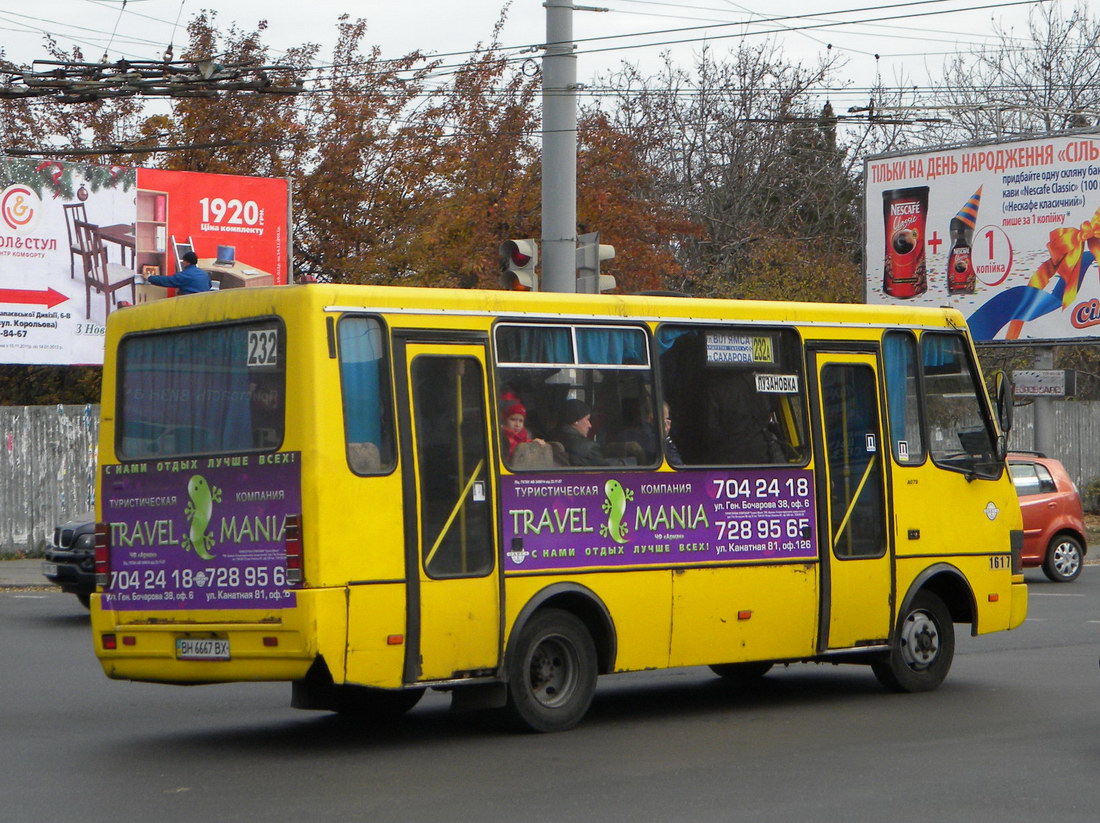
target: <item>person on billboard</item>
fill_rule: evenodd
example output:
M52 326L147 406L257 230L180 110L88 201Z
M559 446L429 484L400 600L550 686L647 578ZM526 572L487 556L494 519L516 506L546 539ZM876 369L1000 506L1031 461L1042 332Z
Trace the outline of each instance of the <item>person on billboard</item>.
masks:
M177 289L179 295L192 294L211 291L211 279L208 273L197 267L197 255L192 251L187 251L180 257L181 261L186 264L182 270L173 275L149 275L146 279L150 284Z

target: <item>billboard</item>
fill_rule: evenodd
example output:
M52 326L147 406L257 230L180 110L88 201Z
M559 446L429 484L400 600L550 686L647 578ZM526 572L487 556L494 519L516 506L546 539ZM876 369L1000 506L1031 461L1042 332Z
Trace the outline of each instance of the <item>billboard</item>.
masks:
M1100 273L1095 262L1100 255L1100 133L1075 134L871 158L865 163L865 298L867 303L950 306L963 312L977 341L1069 341L1100 336Z
M106 316L121 305L165 298L174 292L141 282L144 275L176 273L183 252L194 251L202 267L222 289L287 284L289 269L289 184L288 180L85 164L0 156L0 364L101 365Z

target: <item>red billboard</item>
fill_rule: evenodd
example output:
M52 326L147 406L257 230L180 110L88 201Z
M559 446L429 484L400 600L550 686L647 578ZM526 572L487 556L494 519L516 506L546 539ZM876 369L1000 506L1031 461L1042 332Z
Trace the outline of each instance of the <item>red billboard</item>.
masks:
M179 270L179 258L186 250L194 251L199 260L197 264L224 288L286 284L289 252L288 224L289 194L288 181L280 179L145 169L137 169L135 237L138 272L170 275Z

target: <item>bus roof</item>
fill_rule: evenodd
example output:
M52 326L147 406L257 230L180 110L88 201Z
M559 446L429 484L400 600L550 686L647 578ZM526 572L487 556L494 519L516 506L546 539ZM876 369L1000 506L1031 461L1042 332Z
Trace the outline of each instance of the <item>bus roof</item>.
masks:
M644 295L582 294L335 284L310 284L227 290L152 302L111 314L108 320L117 333L210 322L241 317L289 313L297 310L337 312L374 310L387 313L505 316L515 318L596 318L658 321L687 320L835 325L965 328L965 319L956 309L832 303L810 303Z

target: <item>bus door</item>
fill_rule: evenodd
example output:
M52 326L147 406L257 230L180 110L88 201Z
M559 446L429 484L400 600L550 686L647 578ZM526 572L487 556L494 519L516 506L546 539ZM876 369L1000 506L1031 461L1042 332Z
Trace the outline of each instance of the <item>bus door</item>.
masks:
M408 634L405 669L406 683L492 673L498 665L501 643L501 601L497 544L495 480L490 457L495 415L490 414L486 374L487 350L483 344L452 344L407 341L402 347L400 338L395 349L404 351L404 385L399 393L402 407L408 410L402 438L406 509L406 562L408 586Z
M887 642L890 632L893 598L893 578L888 524L883 443L877 357L871 353L841 353L820 351L811 353L811 373L816 381L814 422L819 510L820 553L822 568L822 593L818 652Z

